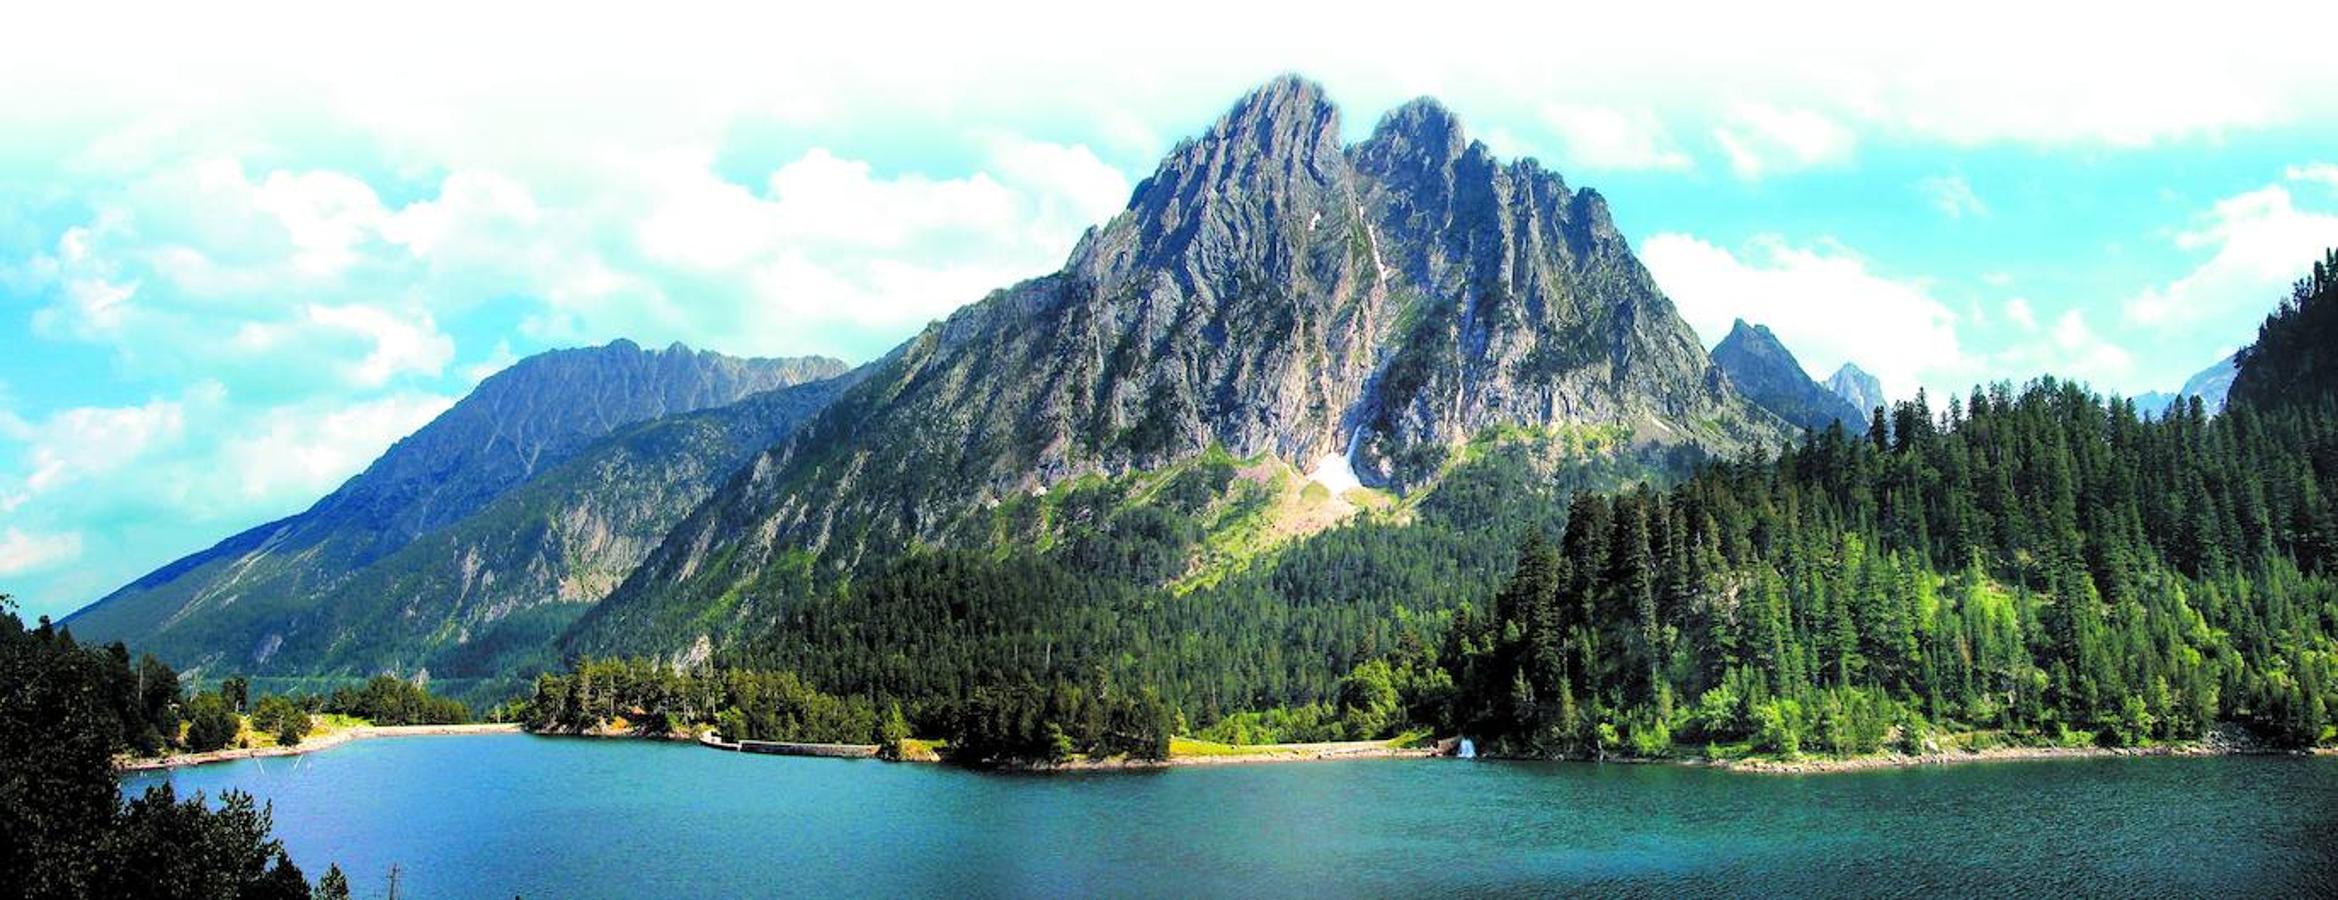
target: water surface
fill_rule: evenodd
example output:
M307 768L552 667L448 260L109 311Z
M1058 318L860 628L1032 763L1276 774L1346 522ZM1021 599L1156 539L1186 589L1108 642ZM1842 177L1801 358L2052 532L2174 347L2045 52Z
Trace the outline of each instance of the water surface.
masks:
M1763 776L1664 766L1381 760L1039 776L976 773L935 766L743 755L651 742L488 735L367 740L301 757L246 761L128 777L126 790L169 779L182 791L241 788L273 803L277 831L311 877L337 861L363 896L379 896L395 863L403 897L616 897L686 893L705 896L1338 895L2093 894L2338 896L2338 759L2127 759L2009 763L1808 776Z

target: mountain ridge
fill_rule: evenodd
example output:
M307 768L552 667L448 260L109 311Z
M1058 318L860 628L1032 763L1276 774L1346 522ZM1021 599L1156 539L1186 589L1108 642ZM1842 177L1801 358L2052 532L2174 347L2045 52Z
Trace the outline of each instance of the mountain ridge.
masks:
M264 662L284 635L264 625L298 615L308 601L337 588L349 575L446 526L460 521L616 429L647 419L733 402L747 395L844 372L844 363L823 358L742 359L676 345L654 352L622 338L604 346L550 351L530 357L486 378L459 403L393 445L366 468L302 512L257 526L159 568L66 617L77 632L96 639L130 638L183 664L202 658Z
M1712 349L1713 360L1740 390L1760 406L1802 429L1815 430L1837 423L1855 429L1864 425L1866 417L1857 407L1815 381L1767 326L1751 325L1741 318L1735 320L1731 332Z
M1628 247L1597 192L1575 191L1531 159L1501 163L1435 100L1413 100L1384 115L1364 142L1340 144L1338 113L1315 84L1286 75L1246 95L1198 138L1179 142L1115 218L1086 232L1061 270L1002 289L931 325L792 439L759 455L682 524L569 638L572 653L641 649L630 637L652 620L687 618L722 633L777 612L770 604L907 548L974 542L991 527L978 512L1076 478L1154 468L1220 446L1237 458L1266 452L1296 463L1342 453L1363 483L1401 493L1433 478L1458 444L1490 426L1576 423L1624 426L1636 440L1723 450L1784 439L1784 425L1737 394Z

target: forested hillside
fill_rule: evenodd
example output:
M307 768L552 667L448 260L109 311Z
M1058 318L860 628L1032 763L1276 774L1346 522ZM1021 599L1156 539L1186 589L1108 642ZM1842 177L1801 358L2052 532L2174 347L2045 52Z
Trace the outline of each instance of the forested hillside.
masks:
M1854 430L1833 424L1774 454L1755 448L1733 459L1651 458L1614 430L1497 430L1466 446L1429 491L1260 556L1213 565L1257 494L1222 452L1150 477L1094 480L994 511L996 534L986 549L922 553L793 610L760 639L722 660L733 671L792 670L819 703L861 711L822 733L881 739L905 726L978 743L987 756L1054 758L1097 745L1098 725L1139 707L1142 720L1229 742L1385 737L1408 725L1477 737L1490 752L1542 756L1916 753L2007 744L2140 746L2209 738L2294 747L2329 742L2338 674L2338 398L2311 387L2329 371L2259 349L2240 354L2242 380L2290 385L2277 403L2241 400L2213 418L2198 397L2158 416L2056 379L1982 387L1937 409L1923 392ZM2291 346L2330 309L2326 262L2264 326L2272 347ZM805 715L805 702L736 694L767 724ZM539 706L572 711L575 679L540 683ZM908 709L903 725L879 729L875 709ZM633 683L657 685L659 666L634 667ZM678 713L712 719L711 701Z
M2292 404L2312 405L2338 395L2338 248L2313 265L2310 275L2295 284L2291 294L2260 326L2257 342L2241 351L2236 360L2238 371L2230 385L2229 402L2267 407Z
M1346 527L1226 585L1181 596L1128 581L1146 555L923 555L857 587L863 602L808 606L734 665L802 670L817 686L905 704L924 729L949 730L969 697L1028 696L1030 723L1048 723L1049 685L1137 684L1170 698L1189 729L1253 740L1384 736L1407 721L1481 738L1491 750L1531 755L1672 754L1719 743L1750 752L1854 754L1995 742L2131 745L2200 738L2217 723L2234 723L2279 746L2326 741L2338 675L2338 510L2338 409L2247 409L2210 419L2196 405L2157 421L2050 378L2017 390L2000 384L1934 411L1921 396L1865 435L1830 427L1782 454L1711 463L1680 484L1512 503L1505 464L1457 471L1450 508L1426 503L1413 520ZM1514 535L1519 541L1507 581L1497 588L1476 577Z
M1776 460L1749 459L1711 467L1674 489L1579 497L1555 546L1531 540L1490 610L1451 632L1438 664L1455 685L1442 725L1488 736L1511 752L1592 754L1620 748L1661 753L1676 741L1752 741L1760 751L1874 752L1889 735L1915 746L1940 729L2122 745L2201 736L2215 722L2240 722L2283 744L2327 739L2327 699L2338 682L2338 526L2331 486L2338 483L2338 413L2326 405L2261 412L2244 406L2211 420L2196 405L2153 422L2068 384L2045 379L2022 390L1981 390L1938 415L1919 400L1898 407L1889 427L1858 436L1830 429Z

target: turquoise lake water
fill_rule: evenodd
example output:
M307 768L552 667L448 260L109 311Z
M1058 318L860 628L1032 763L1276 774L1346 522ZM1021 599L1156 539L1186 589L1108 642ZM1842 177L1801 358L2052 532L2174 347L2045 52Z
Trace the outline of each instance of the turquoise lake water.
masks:
M337 861L364 897L381 897L391 865L399 866L401 897L869 896L1648 895L1897 895L2338 896L2338 760L2279 758L2143 759L2010 763L1812 776L1747 775L1671 766L1384 760L1058 775L990 775L935 766L740 755L666 743L492 735L367 740L301 757L236 762L126 778L126 791L169 779L183 792L241 788L273 803L277 833L312 878Z

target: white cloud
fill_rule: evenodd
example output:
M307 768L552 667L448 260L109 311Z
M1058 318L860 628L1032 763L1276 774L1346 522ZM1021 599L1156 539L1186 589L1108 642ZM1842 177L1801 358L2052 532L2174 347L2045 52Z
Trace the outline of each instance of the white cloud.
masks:
M1038 214L1025 227L1052 229L1067 223L1088 224L1102 221L1125 207L1134 188L1126 175L1101 159L1085 145L1064 145L1032 140L1012 135L999 134L988 137L989 170L997 175L1000 181L1030 198Z
M451 360L454 351L451 339L438 332L427 312L410 319L379 308L360 305L332 306L313 304L306 307L306 320L317 325L348 332L371 342L374 347L365 357L346 367L351 383L365 387L380 387L400 373L411 372L436 375Z
M1961 175L1929 176L1919 180L1916 187L1943 215L1951 219L1960 219L1968 216L1983 217L1988 214L1988 207L1974 191L1968 181Z
M1782 108L1760 103L1741 105L1729 115L1727 121L1712 132L1737 176L1748 179L1842 162L1850 158L1857 140L1850 130L1827 115L1807 108Z
M159 400L137 407L79 407L61 411L36 424L12 418L6 436L26 446L24 471L16 483L27 496L51 492L90 478L111 473L135 461L159 445L176 440L186 425L185 411L181 402Z
M81 536L76 533L43 534L29 533L12 527L0 532L0 576L12 576L39 570L72 561L80 555L82 547Z
M2128 322L2163 329L2181 329L2212 321L2264 314L2287 296L2289 287L2329 248L2338 246L2338 214L2299 208L2287 187L2277 184L2220 200L2195 228L2175 235L2176 249L2208 253L2207 258L2191 271L2169 282L2144 289L2123 303Z
M2039 324L2031 303L2024 297L2015 297L2008 300L2005 305L2005 311L2008 318L2026 332L2034 332L2038 330Z
M2059 375L2078 378L2093 384L2115 389L2129 381L2134 373L2134 359L2125 349L2097 334L2077 308L2065 311L2055 323L2050 336L2058 356L2047 370Z
M136 406L70 408L34 420L0 414L0 504L9 526L0 536L0 574L41 573L17 586L31 611L62 614L142 573L229 534L306 507L451 404L453 397L408 390L356 402L328 396L269 406L240 401L216 382L205 382L174 397Z
M1959 347L1956 315L1920 282L1893 279L1871 272L1866 262L1847 249L1829 244L1801 248L1773 235L1755 239L1739 254L1689 235L1665 233L1643 242L1641 256L1692 327L1708 338L1726 333L1735 318L1769 326L1815 377L1822 377L1847 360L1874 374L1894 396L1909 396L1917 386L1952 385L1967 367ZM1887 346L1878 338L1891 335Z
M450 407L452 398L423 394L401 394L345 407L323 410L280 408L262 412L221 445L217 459L225 465L215 478L247 504L297 506L328 492L369 464L397 440L413 432Z
M2338 164L2326 163L2310 163L2312 164L2290 166L2286 168L2284 177L2288 180L2295 182L2317 183L2326 187L2338 188Z
M1685 170L1693 167L1693 159L1681 151L1654 112L1647 109L1624 110L1592 104L1549 103L1540 110L1543 119L1558 136L1562 155L1557 163L1564 166L1612 170Z
M2274 12L2297 33L2329 33L2331 12L2230 10L2216 17L2102 19L2095 10L1990 2L1910 29L1894 9L1700 9L1695 30L1661 6L1507 12L1498 30L1466 17L1406 22L1411 45L1452 50L1388 57L1383 16L1322 17L1312 10L1199 0L1200 7L1137 29L1073 4L1015 17L977 6L749 8L625 20L426 1L410 15L353 22L348 12L226 19L198 6L142 11L140 30L111 28L118 12L83 3L24 9L0 35L0 154L71 212L0 211L0 241L33 222L43 253L0 262L0 290L34 322L32 337L101 347L108 377L186 407L179 437L158 436L118 488L105 477L81 513L24 495L30 455L0 456L0 506L26 534L81 533L94 572L153 560L124 526L78 527L106 511L135 509L167 539L272 512L359 453L290 448L307 440L282 419L459 390L511 352L625 336L751 353L826 352L864 358L929 318L1059 262L1084 226L1118 211L1133 177L1267 73L1295 69L1326 82L1354 135L1381 111L1416 94L1436 94L1490 137L1506 122L1563 143L1571 166L1679 170L1711 151L1747 180L1846 163L1869 147L1996 146L2093 149L2195 141L2338 120L2329 53L2311 41L2264 41L2262 23ZM2133 299L2136 321L2182 322L2194 306L2266 307L2326 239L2310 206L2332 182L2328 163L2293 170L2280 200L2205 218L2192 234L2202 270ZM1727 286L1824 290L1829 318L1884 323L1911 314L1953 339L1925 282L1877 274L1848 249L1770 241L1681 255ZM170 481L241 469L202 448L278 434L304 474L259 491L277 499L169 506ZM1953 370L1939 350L1915 340L1891 349L1915 375ZM2041 302L2032 343L2055 354L2059 310ZM1833 324L1792 320L1767 317L1799 349ZM24 389L72 407L72 372ZM2091 309L2083 333L2123 337L2109 313ZM1881 351L1853 345L1839 354L1884 369ZM1995 310L1994 297L1957 296L1960 307ZM215 382L216 399L181 394L197 381ZM882 48L835 36L886 33Z
M2165 373L2147 371L2122 341L2102 333L2080 308L2066 308L2046 321L2030 299L2016 296L2005 301L2004 310L2016 329L1992 335L1987 350L1976 350L1965 373L1972 380L2023 380L2044 375L2084 382L2097 391L2131 394L2150 387L2172 390L2173 386L2154 381Z

